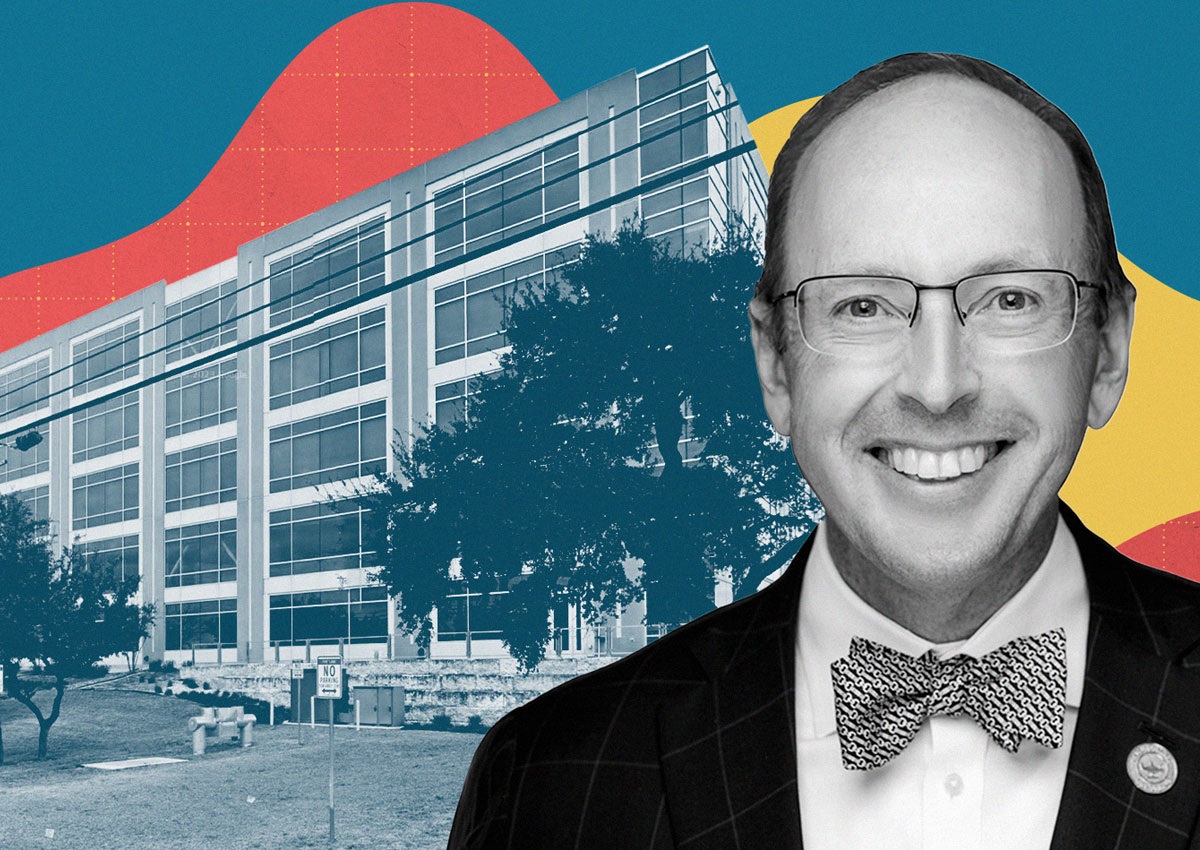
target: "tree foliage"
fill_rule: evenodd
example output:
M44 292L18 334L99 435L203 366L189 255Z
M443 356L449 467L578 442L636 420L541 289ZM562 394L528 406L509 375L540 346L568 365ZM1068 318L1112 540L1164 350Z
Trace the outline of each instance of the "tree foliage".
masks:
M80 552L68 549L56 558L52 553L45 522L34 519L23 501L12 495L0 496L0 656L7 695L29 708L39 723L38 757L45 758L49 731L59 716L66 685L69 678L86 675L98 659L135 648L150 628L154 606L134 603L140 577L133 575L122 580L106 565L97 563ZM49 711L45 711L34 699L36 692L45 690L54 692ZM3 749L0 741L0 764L3 760Z
M564 267L553 281L519 284L505 308L510 350L500 358L500 370L474 379L465 418L449 429L433 427L397 447L397 469L366 501L372 509L368 533L379 556L381 578L402 601L400 623L429 641L430 609L457 586L450 563L472 588L508 590L505 646L528 668L537 663L551 634L546 611L558 600L582 604L591 623L645 593L650 623L680 624L712 607L714 572L723 571L737 590L784 542L810 529L821 509L796 470L785 442L775 437L764 417L745 309L762 264L752 235L736 224L717 247L681 257L628 223L609 238L588 237L577 263ZM640 572L627 570L631 558L643 563Z

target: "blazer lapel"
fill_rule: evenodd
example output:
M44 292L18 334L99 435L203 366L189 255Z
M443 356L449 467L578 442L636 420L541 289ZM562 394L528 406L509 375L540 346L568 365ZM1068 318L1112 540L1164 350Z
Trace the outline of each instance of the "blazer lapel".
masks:
M777 583L740 603L736 617L715 617L713 626L698 632L692 650L705 674L689 697L662 708L659 718L660 761L672 834L678 847L697 848L762 847L800 850L801 846L793 709L796 615L802 574L810 546L806 544Z
M1195 826L1200 798L1200 681L1197 669L1197 594L1194 586L1129 561L1086 529L1064 505L1062 511L1077 541L1087 576L1091 606L1086 680L1051 850L1073 850L1154 848L1158 850L1187 847ZM1125 764L1132 748L1148 742L1160 742L1171 752L1178 766L1178 779L1169 792L1151 795L1135 787Z

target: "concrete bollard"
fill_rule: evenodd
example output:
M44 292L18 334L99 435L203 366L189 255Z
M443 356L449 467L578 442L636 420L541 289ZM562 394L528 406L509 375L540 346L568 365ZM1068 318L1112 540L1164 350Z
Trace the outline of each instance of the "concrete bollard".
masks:
M205 725L194 725L192 733L192 743L193 755L201 755L205 754L206 746L206 735L207 731Z

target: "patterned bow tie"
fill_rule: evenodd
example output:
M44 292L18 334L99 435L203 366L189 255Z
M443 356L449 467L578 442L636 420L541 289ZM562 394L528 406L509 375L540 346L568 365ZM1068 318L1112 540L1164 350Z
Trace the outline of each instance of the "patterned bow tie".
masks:
M849 654L831 664L835 701L835 713L844 768L862 770L879 767L898 755L913 739L928 716L968 714L1005 749L1015 754L1023 738L1052 749L1062 746L1066 682L1065 633L1061 628L1038 635L1018 638L977 659L963 654L940 660L932 649L919 659L858 636L852 639Z

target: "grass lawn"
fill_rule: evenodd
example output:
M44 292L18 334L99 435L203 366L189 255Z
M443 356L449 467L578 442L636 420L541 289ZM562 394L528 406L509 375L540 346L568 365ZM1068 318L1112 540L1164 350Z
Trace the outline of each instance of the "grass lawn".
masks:
M50 732L48 760L36 761L37 724L28 710L11 700L0 700L0 710L7 764L0 768L0 846L7 848L131 848L204 848L328 848L328 727L303 728L304 744L297 746L295 726L256 727L254 748L243 750L236 744L212 743L206 756L192 758L186 719L198 713L197 705L176 698L124 691L78 690L66 692L62 715ZM336 848L443 848L469 760L481 736L469 733L367 728L336 729L335 762ZM111 771L82 768L81 763L139 756L164 756L188 759L184 763Z

